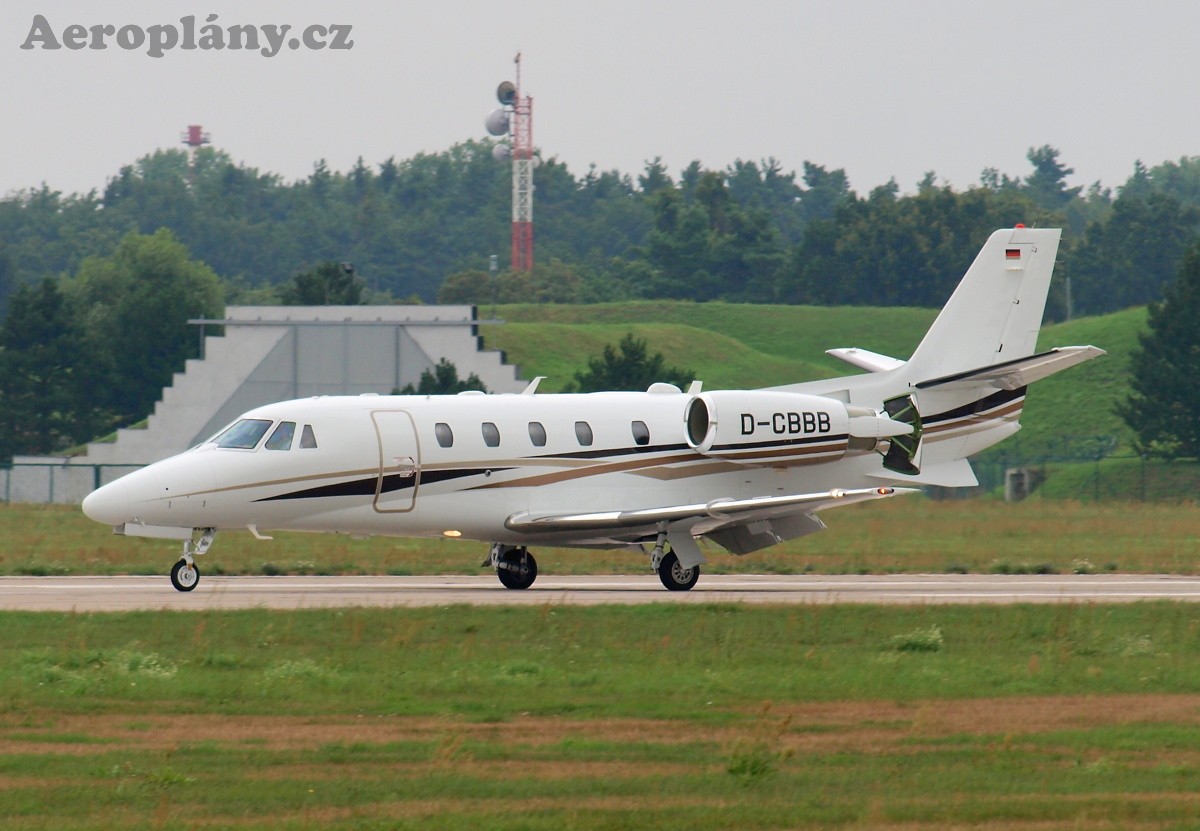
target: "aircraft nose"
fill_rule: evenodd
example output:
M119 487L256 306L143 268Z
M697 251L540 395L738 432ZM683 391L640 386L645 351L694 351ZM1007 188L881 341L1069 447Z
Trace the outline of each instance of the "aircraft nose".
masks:
M85 497L81 506L85 515L95 521L110 525L121 525L132 519L129 515L130 501L127 484L120 478L92 492Z

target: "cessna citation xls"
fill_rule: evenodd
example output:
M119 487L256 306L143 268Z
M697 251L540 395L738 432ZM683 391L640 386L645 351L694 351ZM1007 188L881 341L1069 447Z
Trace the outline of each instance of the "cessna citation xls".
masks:
M829 352L867 373L764 389L703 391L695 381L688 390L655 383L647 391L535 395L536 380L521 394L434 396L326 396L259 406L202 444L105 485L84 499L83 512L122 535L183 540L183 554L170 573L175 588L189 592L200 580L194 559L208 550L217 531L271 529L471 539L490 543L489 565L508 589L528 589L538 573L529 545L641 549L668 590L694 587L706 558L696 538L705 537L738 556L823 529L819 511L914 491L909 485L977 486L967 458L1017 432L1027 384L1104 353L1091 345L1035 351L1061 231L1018 227L994 232L908 362L849 347Z

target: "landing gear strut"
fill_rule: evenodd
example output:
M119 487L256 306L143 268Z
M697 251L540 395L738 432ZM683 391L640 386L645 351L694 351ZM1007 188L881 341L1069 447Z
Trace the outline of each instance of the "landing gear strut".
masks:
M212 528L196 529L202 532L198 540L191 539L184 541L182 558L172 567L170 574L171 582L175 589L182 592L192 591L198 584L200 577L200 571L194 562L194 557L206 553L214 540L216 531Z
M494 568L503 587L513 590L527 590L535 581L538 571L536 560L525 547L515 547L497 543L492 546L488 559L484 564Z

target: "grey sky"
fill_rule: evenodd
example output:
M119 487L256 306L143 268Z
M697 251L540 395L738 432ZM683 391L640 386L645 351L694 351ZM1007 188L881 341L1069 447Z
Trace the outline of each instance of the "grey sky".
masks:
M344 171L361 155L371 164L482 137L495 86L512 75L512 56L524 52L524 91L534 96L534 143L581 174L591 164L636 175L648 159L661 155L674 176L694 158L711 167L774 156L790 171L808 160L845 171L862 193L894 176L907 191L930 169L959 188L974 184L985 166L1024 176L1028 147L1048 143L1059 147L1078 184L1121 185L1139 158L1149 164L1200 153L1200 4L1181 2L810 2L806 0L714 0L569 3L555 0L377 2L294 0L290 2L7 0L0 7L0 69L4 82L0 153L0 194L45 183L67 192L100 189L121 166L159 147L175 147L186 124L199 122L234 160L293 179L306 176L319 158ZM35 14L43 14L58 33L71 24L177 24L182 15L218 15L217 25L345 23L353 25L352 51L288 51L271 58L248 52L173 51L158 59L110 46L106 51L22 51Z

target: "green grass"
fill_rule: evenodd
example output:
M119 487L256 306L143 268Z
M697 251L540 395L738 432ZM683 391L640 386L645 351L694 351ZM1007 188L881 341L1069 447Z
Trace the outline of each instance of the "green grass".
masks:
M669 355L668 365L690 370L709 387L768 386L778 378L826 377L829 373L821 366L798 359L760 351L726 335L681 324L615 324L511 323L494 329L486 336L489 347L503 349L509 362L519 366L524 377L547 376L541 391L556 392L573 381L575 372L586 367L587 358L599 355L606 344L615 344L629 331L649 342L651 351Z
M1029 446L1034 453L1042 449L1061 450L1064 437L1107 435L1116 437L1124 450L1130 446L1132 433L1115 411L1117 404L1125 400L1130 393L1128 377L1131 352L1137 345L1137 334L1145 328L1146 309L1133 309L1098 317L1086 318L1046 327L1039 336L1039 348L1073 345L1097 345L1109 353L1039 382L1030 388L1020 434L1001 448L1012 444Z
M0 614L7 645L0 653L0 812L6 828L290 827L295 828L902 828L988 824L992 827L1083 828L1190 827L1199 783L1200 627L1190 604L999 607L798 607L682 606L666 603L641 607L480 608L101 614Z

